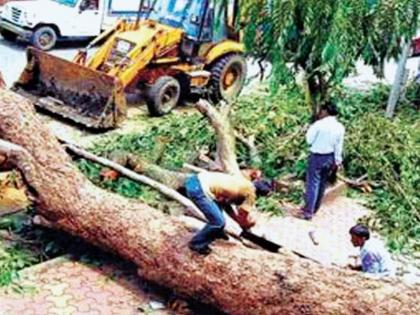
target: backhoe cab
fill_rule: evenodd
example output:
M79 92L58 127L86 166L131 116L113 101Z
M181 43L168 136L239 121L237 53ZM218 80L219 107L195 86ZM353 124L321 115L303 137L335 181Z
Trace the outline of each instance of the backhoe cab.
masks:
M79 52L71 63L33 48L28 49L28 64L15 86L15 90L34 100L37 106L93 128L113 128L126 117L126 104L125 93L129 92L140 91L146 100L149 111L152 115L159 116L169 112L186 97L192 93L204 96L216 103L223 99L228 101L237 96L243 87L246 76L246 64L243 45L238 42L239 38L234 26L237 13L237 1L231 1L228 7L219 8L217 0L142 0L139 4L139 19L135 22L121 21L112 29L100 35L84 50ZM106 40L95 53L89 56L89 48L105 39Z

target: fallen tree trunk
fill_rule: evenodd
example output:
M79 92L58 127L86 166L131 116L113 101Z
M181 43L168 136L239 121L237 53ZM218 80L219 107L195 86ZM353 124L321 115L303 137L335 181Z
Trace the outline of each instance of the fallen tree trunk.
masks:
M355 272L323 267L294 256L269 253L222 241L215 242L214 251L209 256L203 257L191 252L186 245L192 235L180 220L165 215L144 204L105 191L93 185L78 171L65 151L36 116L32 104L20 96L8 91L0 90L0 137L17 145L0 142L0 154L6 154L22 172L36 200L37 212L51 222L54 227L78 236L103 248L114 251L138 265L140 276L170 288L179 293L213 305L231 314L420 314L419 288L407 286L395 280L377 281L363 277Z

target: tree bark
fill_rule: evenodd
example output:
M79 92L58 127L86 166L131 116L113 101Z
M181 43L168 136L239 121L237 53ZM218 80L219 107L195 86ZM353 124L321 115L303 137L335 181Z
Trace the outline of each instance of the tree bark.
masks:
M407 69L406 68L407 61L410 53L411 47L411 42L409 42L404 44L398 63L397 71L396 72L394 82L388 100L385 116L388 118L392 118L394 115L395 109L398 102L401 94L401 90L402 90L405 83L404 80Z
M140 275L148 280L153 281L172 289L179 293L213 305L227 313L240 315L253 314L400 314L420 314L419 288L407 286L395 280L379 281L368 279L355 272L324 267L291 255L275 254L253 249L223 241L217 241L211 254L204 258L188 250L187 243L191 236L190 232L180 220L163 214L144 204L105 191L93 185L79 172L57 140L38 119L32 105L22 97L11 92L0 89L0 138L12 142L18 146L0 145L0 154L5 152L22 172L36 199L37 212L51 222L54 227L81 237L87 241L117 253L137 264Z
M313 78L308 77L307 73L304 79L303 83L305 94L305 101L312 114L312 117L315 117L318 111L318 107L315 94L316 94L316 92L315 83Z

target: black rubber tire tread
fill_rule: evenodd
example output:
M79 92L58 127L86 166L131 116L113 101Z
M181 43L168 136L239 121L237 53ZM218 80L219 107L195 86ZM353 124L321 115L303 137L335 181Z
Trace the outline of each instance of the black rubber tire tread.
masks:
M211 75L209 86L210 98L212 102L216 104L223 100L229 101L231 99L226 99L222 93L220 85L223 73L228 66L236 62L241 63L242 69L242 83L235 96L239 94L243 87L246 79L247 71L247 67L246 60L244 56L240 54L229 54L222 57L217 60L212 64L210 69Z
M169 76L163 76L158 78L154 84L148 89L146 97L146 102L149 112L151 116L162 116L169 113L172 109L176 107L179 103L181 95L181 87L179 81L173 77ZM166 109L162 107L161 99L163 91L169 86L172 86L176 88L177 92L175 97L176 101L175 105L169 109Z
M190 81L186 75L181 73L173 77L179 82L181 90L180 93L180 98L178 104L182 104L181 105L189 98L191 91L191 86Z
M17 39L18 35L19 34L16 34L6 29L2 29L1 31L0 29L0 33L3 38L8 41L15 41Z
M57 39L57 34L55 30L50 26L39 26L32 35L31 40L31 44L35 47L42 50L46 51L50 50L56 45ZM47 45L42 45L39 41L41 35L46 32L49 32L53 38L53 40Z

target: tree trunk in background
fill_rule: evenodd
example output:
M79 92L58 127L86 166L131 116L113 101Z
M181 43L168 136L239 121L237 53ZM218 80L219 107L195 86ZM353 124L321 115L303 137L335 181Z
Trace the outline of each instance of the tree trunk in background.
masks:
M317 93L317 86L314 78L312 76L311 78L305 77L303 81L304 88L305 94L305 101L312 114L312 117L315 117L318 112L318 104L316 95Z
M49 130L40 123L31 104L23 98L11 92L0 89L0 137L25 149L13 148L0 142L0 155L4 151L9 153L9 157L22 172L35 197L37 212L51 222L55 228L80 236L89 242L115 252L137 264L141 276L192 298L211 304L228 313L241 315L286 314L420 314L419 289L407 286L395 281L377 281L365 278L354 272L324 267L291 255L276 254L250 249L224 241L215 241L214 250L209 256L203 257L191 252L186 245L192 235L182 222L166 215L144 204L101 190L86 179L76 168L67 154Z
M398 102L401 94L401 90L402 90L405 83L405 75L407 70L406 67L407 61L410 53L411 47L411 42L404 44L404 46L398 62L398 65L390 95L389 96L385 116L388 118L392 118L394 115L395 109Z

